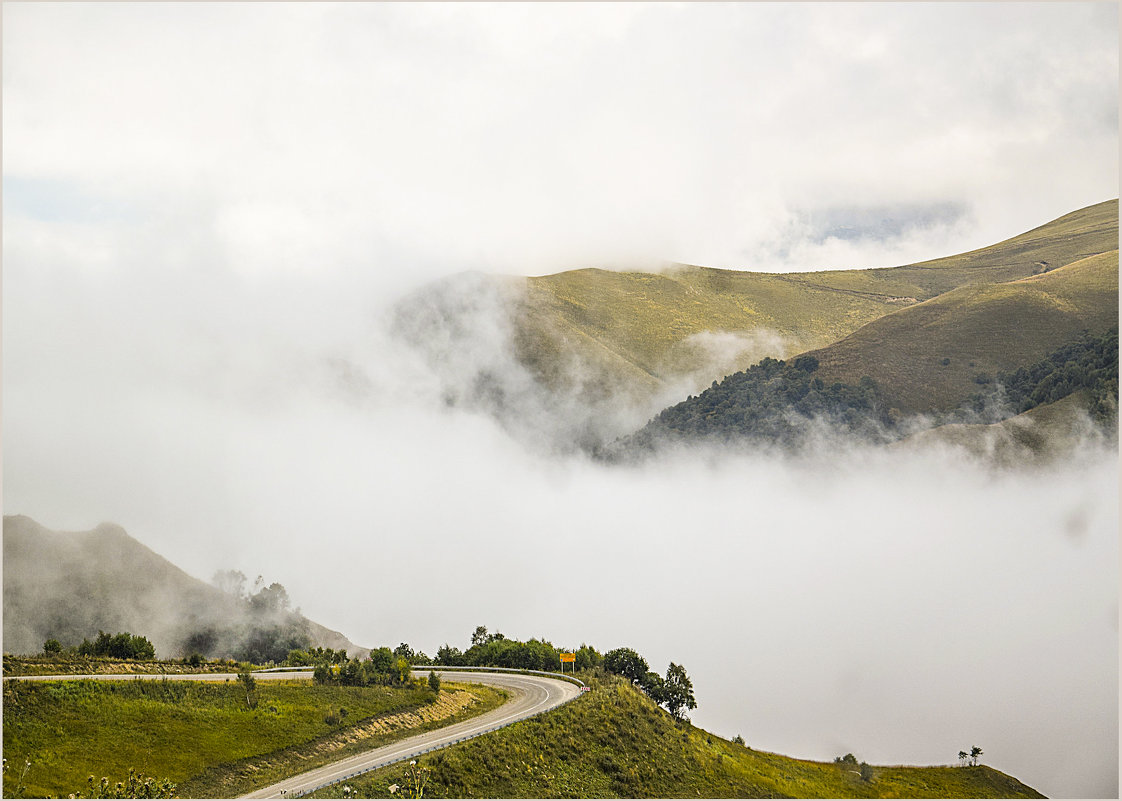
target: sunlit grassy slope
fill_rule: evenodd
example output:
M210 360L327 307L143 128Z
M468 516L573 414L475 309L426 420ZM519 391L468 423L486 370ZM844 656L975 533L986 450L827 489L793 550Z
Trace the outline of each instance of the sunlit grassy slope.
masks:
M855 766L802 760L751 749L675 721L624 680L607 676L592 681L593 691L557 710L420 759L422 767L432 771L424 788L425 797L446 798L745 797L845 798L850 797L980 798L1044 797L1017 780L989 767L873 767L870 780L863 780ZM392 784L409 789L408 765L397 764L346 782L362 797L386 797ZM341 784L316 794L321 797L341 797Z
M838 342L812 353L820 362L819 376L825 381L857 382L863 375L871 376L894 405L903 411L929 411L954 407L977 390L976 378L1038 361L1057 348L1079 337L1082 332L1101 333L1118 322L1118 249L1084 258L1046 273L1000 283L973 283L950 291L925 302L875 320Z
M524 279L525 292L516 319L518 355L550 386L563 386L578 381L587 389L642 395L653 391L665 380L693 374L699 387L767 356L783 357L836 342L871 322L961 287L1007 282L1051 272L1081 259L1118 248L1118 202L1113 200L1082 209L1003 242L971 252L895 268L779 274L743 272L682 265L657 273L586 269Z
M403 688L318 686L308 683L258 681L256 708L249 708L243 687L239 682L130 681L4 682L3 743L4 756L18 769L4 773L5 797L63 797L86 789L88 775L122 781L130 769L177 783L180 797L226 798L355 753L484 712L502 703L503 697L489 688L448 685L437 696L427 686ZM16 793L24 759L32 762L24 777L25 793Z

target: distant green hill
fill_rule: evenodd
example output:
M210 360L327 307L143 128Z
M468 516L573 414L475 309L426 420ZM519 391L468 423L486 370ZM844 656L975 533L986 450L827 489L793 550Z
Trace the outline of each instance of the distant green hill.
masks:
M732 374L701 393L665 409L640 430L594 452L607 460L638 458L665 447L683 443L706 443L755 449L819 447L839 436L869 443L889 443L918 429L949 422L991 423L1079 393L1078 411L1073 405L1065 423L1033 428L1034 419L1051 419L1044 412L998 428L975 426L967 428L978 443L1004 439L1038 455L1057 454L1077 440L1076 430L1101 438L1116 423L1118 403L1118 329L1116 325L1095 336L1087 332L1031 363L992 375L976 373L968 397L960 393L958 406L942 407L937 415L915 417L902 414L892 401L892 395L867 374L854 384L825 379L816 355L807 353L788 361L767 358L745 370ZM945 357L937 366L947 368L952 360ZM912 442L934 442L939 440L914 437ZM1055 443L1043 441L1047 434L1058 438Z
M868 375L884 390L886 401L905 412L945 410L954 407L976 390L975 381L980 374L988 375L1030 364L1087 331L1098 334L1118 324L1118 249L1088 257L1040 275L999 283L975 283L955 289L925 302L875 320L838 342L808 354L818 359L823 381L853 383Z
M1117 317L1118 200L1111 200L1078 210L1011 239L966 253L893 268L773 274L677 265L655 272L583 269L536 277L462 276L427 287L398 304L398 331L417 346L445 382L448 402L469 401L509 421L531 396L552 418L586 416L575 431L593 430L609 439L673 400L695 392L766 357L783 358L813 350L821 361L823 380L856 384L864 374L874 377L902 412L954 406L978 372L1001 370L1038 356L1087 328L1098 330ZM952 359L946 369L932 372L927 356Z
M703 384L767 356L782 357L832 343L885 315L967 285L1004 282L1050 272L1085 257L1118 248L1118 201L1112 200L1079 210L1019 236L972 252L894 268L772 274L679 265L661 273L625 272L585 269L526 279L515 319L519 357L550 385L565 385L576 374L586 384L607 391L647 392L661 382L690 374ZM734 333L744 337L738 350L735 340L712 340L716 333Z
M77 645L84 639L96 639L99 629L112 633L127 631L149 637L161 658L186 656L198 651L203 656L247 658L269 651L272 644L283 659L280 647L293 638L315 645L364 652L342 635L285 608L251 611L247 603L191 576L128 535L121 527L106 523L88 532L57 532L46 529L27 516L17 515L3 517L3 648L6 653L29 654L40 652L46 639L57 639L65 646Z
M423 794L433 798L677 798L769 798L780 797L813 798L883 797L906 798L1044 798L1039 793L1015 779L989 767L870 767L864 780L857 765L806 761L755 750L676 721L623 679L600 675L588 678L593 690L560 709L419 759L419 767L428 774ZM392 784L409 791L411 766L400 763L345 782L359 797L385 798ZM342 782L317 793L313 797L343 797Z

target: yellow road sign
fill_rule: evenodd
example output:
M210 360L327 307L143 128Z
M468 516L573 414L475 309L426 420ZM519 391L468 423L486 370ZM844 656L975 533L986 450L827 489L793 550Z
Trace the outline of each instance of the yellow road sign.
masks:
M566 653L562 652L560 655L560 660L562 663L569 662L575 662L575 653Z

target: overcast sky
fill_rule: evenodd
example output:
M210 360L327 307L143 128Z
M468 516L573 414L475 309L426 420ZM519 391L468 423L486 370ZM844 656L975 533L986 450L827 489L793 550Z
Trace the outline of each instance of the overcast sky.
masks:
M1118 194L1118 6L1114 4L433 4L3 3L3 374L4 508L56 529L84 530L110 520L199 578L228 567L282 582L308 615L364 644L463 645L479 623L515 636L638 648L661 671L669 659L686 663L698 686L697 723L764 749L827 760L848 750L871 761L953 762L958 750L979 743L999 766L1051 795L1117 796L1117 452L1093 448L1069 470L999 476L947 456L860 456L807 466L695 460L628 472L530 453L490 418L443 408L438 378L384 334L379 314L409 289L466 269L533 275L584 266L644 267L675 261L762 271L894 265L981 247Z
M978 247L1117 194L1117 5L1066 3L964 4L449 4L13 4L4 8L4 180L6 221L29 219L77 228L67 241L92 255L122 244L153 268L185 259L249 274L300 271L379 274L395 283L468 267L515 272L549 272L590 263L630 264L669 260L748 269L802 269L893 264ZM141 257L133 226L162 233Z

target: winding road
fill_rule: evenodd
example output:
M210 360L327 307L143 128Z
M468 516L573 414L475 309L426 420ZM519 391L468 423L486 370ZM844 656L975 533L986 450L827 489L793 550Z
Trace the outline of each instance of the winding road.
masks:
M465 721L428 732L411 736L391 744L297 775L244 796L248 798L274 798L298 796L386 765L409 758L474 737L555 708L577 697L582 688L568 681L543 675L439 669L442 680L484 684L508 690L512 698L498 708ZM206 674L120 674L5 677L5 680L53 681L83 679L108 680L155 679L204 681L237 680L237 674L210 673ZM311 679L310 671L256 672L254 676L260 680ZM415 676L426 676L430 668L414 671Z

